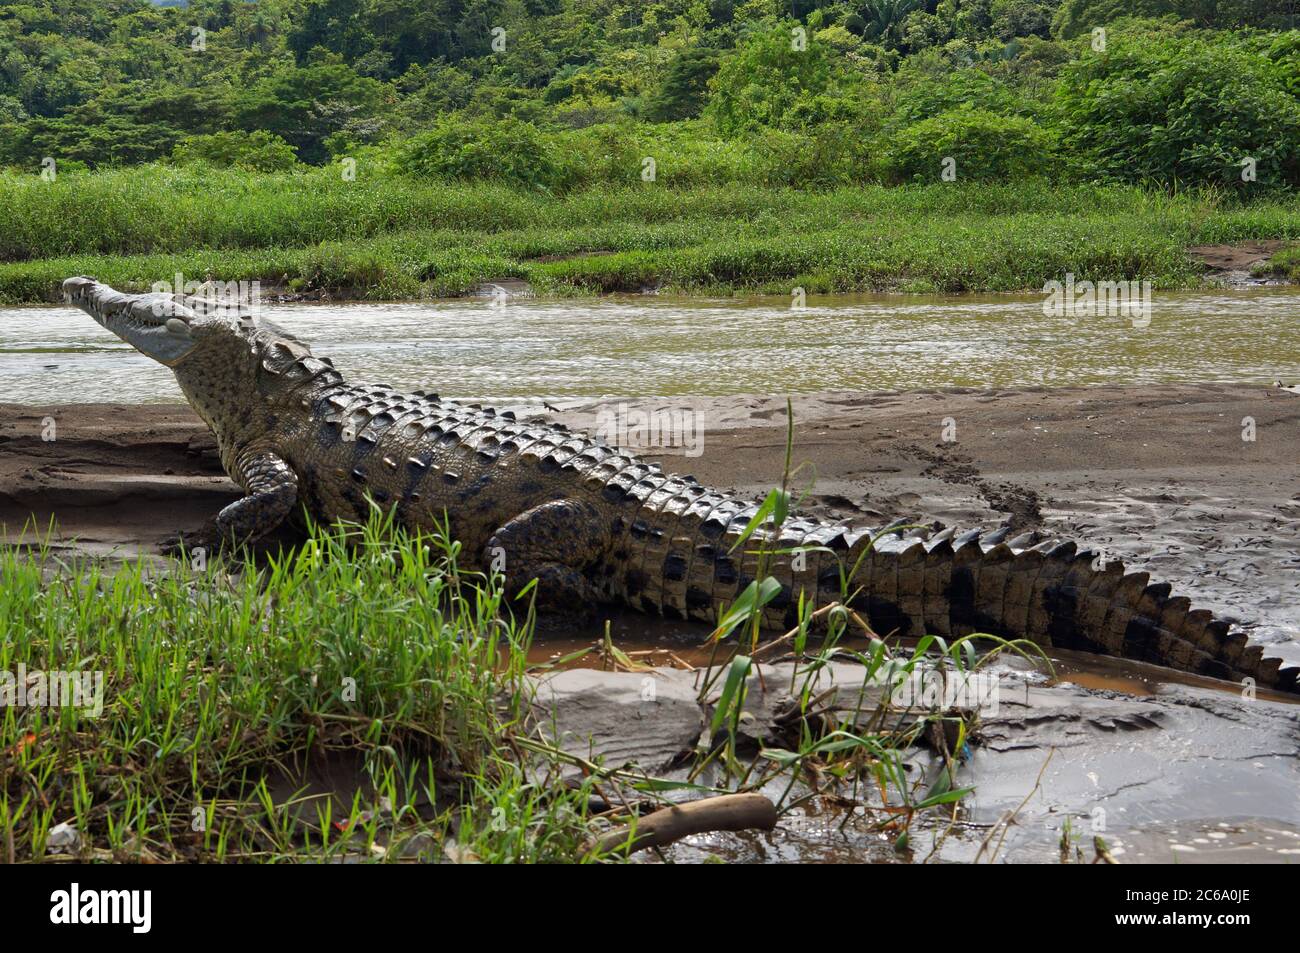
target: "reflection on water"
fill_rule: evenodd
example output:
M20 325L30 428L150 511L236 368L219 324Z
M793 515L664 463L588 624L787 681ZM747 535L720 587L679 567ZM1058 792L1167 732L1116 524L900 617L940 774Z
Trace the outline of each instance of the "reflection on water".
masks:
M479 299L416 303L280 305L262 312L297 334L352 377L463 397L702 395L811 392L829 389L887 389L1204 381L1209 382L1290 380L1300 372L1300 291L1272 288L1208 293L1156 293L1149 326L1140 329L1124 317L1046 317L1040 296L838 296L809 299L807 310L790 310L787 299L763 298L714 300L637 297L548 301L514 300L501 308ZM0 374L5 402L174 401L181 396L169 371L137 354L78 310L48 308L0 308Z

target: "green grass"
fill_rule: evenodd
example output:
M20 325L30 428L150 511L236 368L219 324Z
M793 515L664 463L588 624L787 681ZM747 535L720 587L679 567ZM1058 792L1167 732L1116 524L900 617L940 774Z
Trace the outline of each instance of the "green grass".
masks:
M523 670L530 625L508 621L497 591L455 571L455 547L434 539L392 539L377 521L360 533L341 529L319 532L294 555L235 577L217 565L205 572L150 572L143 562L107 569L89 563L50 569L49 552L0 551L1 671L103 671L105 706L97 718L72 707L0 707L0 859L43 859L50 829L67 822L80 834L76 855L95 860L215 861L400 856L403 844L420 834L428 856L441 859L451 849L502 862L580 859L587 834L586 787L545 789L525 780L518 761L501 753L503 742L523 720L527 707ZM362 783L352 798L294 797L298 766L334 760L351 768Z
M1300 281L1300 246L1291 246L1278 251L1268 260L1259 264L1253 269L1253 273L1262 277L1278 277L1288 279L1292 281Z
M642 290L645 286L702 293L885 290L960 292L1035 290L1070 271L1081 279L1150 279L1160 288L1195 287L1202 271L1184 252L1189 245L1262 238L1300 238L1300 200L1283 198L1241 207L1207 194L1164 195L1125 187L1060 187L1038 182L1009 185L866 186L822 192L734 184L680 188L654 183L553 197L483 184L438 184L376 174L345 183L333 169L278 176L152 166L87 174L69 174L50 184L33 177L0 176L0 303L54 302L62 278L84 272L121 287L143 289L180 271L187 279L258 280L273 288L376 300L457 295L504 276L522 278L546 295Z

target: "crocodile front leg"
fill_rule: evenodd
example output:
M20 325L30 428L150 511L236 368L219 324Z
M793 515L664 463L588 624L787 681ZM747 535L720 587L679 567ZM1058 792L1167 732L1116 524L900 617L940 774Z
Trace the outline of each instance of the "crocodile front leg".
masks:
M546 502L528 510L497 529L488 542L483 553L483 565L504 576L507 596L513 598L532 580L537 579L536 604L542 608L558 611L581 611L608 600L608 595L582 571L591 566L600 564L610 545L613 532L606 527L597 508L586 502L562 499Z
M192 551L200 547L215 550L225 545L248 542L276 529L292 511L298 495L297 476L284 460L272 452L260 452L241 457L237 463L236 481L246 489L247 495L223 508L216 517L198 531L182 533L162 548L165 554L178 555L183 551Z

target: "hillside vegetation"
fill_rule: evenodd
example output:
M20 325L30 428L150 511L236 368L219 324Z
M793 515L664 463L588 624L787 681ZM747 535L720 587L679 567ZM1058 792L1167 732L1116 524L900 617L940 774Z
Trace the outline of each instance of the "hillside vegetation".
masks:
M462 293L489 279L521 276L543 291L746 288L996 290L1033 287L1064 272L1187 287L1200 281L1186 244L1296 236L1300 174L1300 39L1294 0L666 0L657 3L571 0L210 0L164 9L141 0L0 2L0 171L0 301L47 301L72 271L143 286L177 271L376 298Z

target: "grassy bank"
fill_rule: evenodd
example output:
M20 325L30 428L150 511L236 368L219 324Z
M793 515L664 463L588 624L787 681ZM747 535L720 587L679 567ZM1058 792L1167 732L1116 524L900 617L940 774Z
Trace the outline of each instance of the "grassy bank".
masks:
M58 281L72 274L92 274L117 286L143 288L181 272L187 279L260 280L264 285L369 299L434 297L467 293L483 282L506 277L527 279L543 295L637 290L650 286L693 292L886 290L956 292L1034 290L1068 272L1098 281L1145 277L1161 288L1192 287L1202 281L1199 267L1184 253L1187 246L1259 238L1300 238L1300 199L1282 199L1241 206L1207 194L1164 195L1127 187L1069 187L1030 182L1017 185L866 186L822 192L730 185L675 189L654 185L552 197L490 185L446 185L382 175L344 182L334 170L268 175L155 167L62 176L52 184L33 177L0 177L0 302L21 303L57 300Z
M674 790L690 788L698 795L761 790L786 815L813 796L802 776L832 779L841 803L862 803L865 822L906 842L912 822L928 811L941 827L966 790L951 784L956 762L948 762L945 783L906 774L905 753L939 728L956 731L958 751L969 727L958 712L884 707L884 698L824 711L817 678L833 657L861 661L864 692L882 676L902 681L941 651L955 672L974 660L968 640L923 639L909 655L893 656L878 639L862 652L847 647L847 616L821 610L830 631L813 639L811 608L798 632L774 646L803 660L783 684L797 703L757 757L742 738L746 699L758 659L745 637L722 646L699 680L713 739L700 745L684 779L655 778L628 764L603 765L553 747L540 734L533 693L540 667L527 662L533 627L526 600L506 605L498 586L456 568L457 546L435 537L412 540L376 515L367 526L318 530L295 551L233 575L222 561L201 569L62 563L44 549L0 548L0 626L9 636L0 643L0 859L143 862L408 861L566 862L627 856L619 832L600 854L593 847L603 832L635 830L636 817ZM766 582L757 596L738 598L719 630L743 632L772 593ZM647 671L606 641L601 654L616 671ZM72 677L84 693L66 695Z
M10 861L58 855L123 861L244 860L472 856L501 861L568 860L583 856L589 789L532 784L502 747L526 714L523 668L530 628L503 621L498 594L474 588L452 568L453 550L387 541L372 526L355 548L344 548L342 532L328 533L263 573L150 573L138 563L105 573L92 565L66 567L48 577L48 559L0 551L0 626L11 635L0 647L0 672L101 671L103 712L30 704L0 706L0 858ZM327 798L307 790L308 768L347 778L353 786Z
M1300 247L1289 247L1279 251L1267 261L1260 264L1254 270L1255 274L1262 277L1282 278L1295 282L1300 282Z

